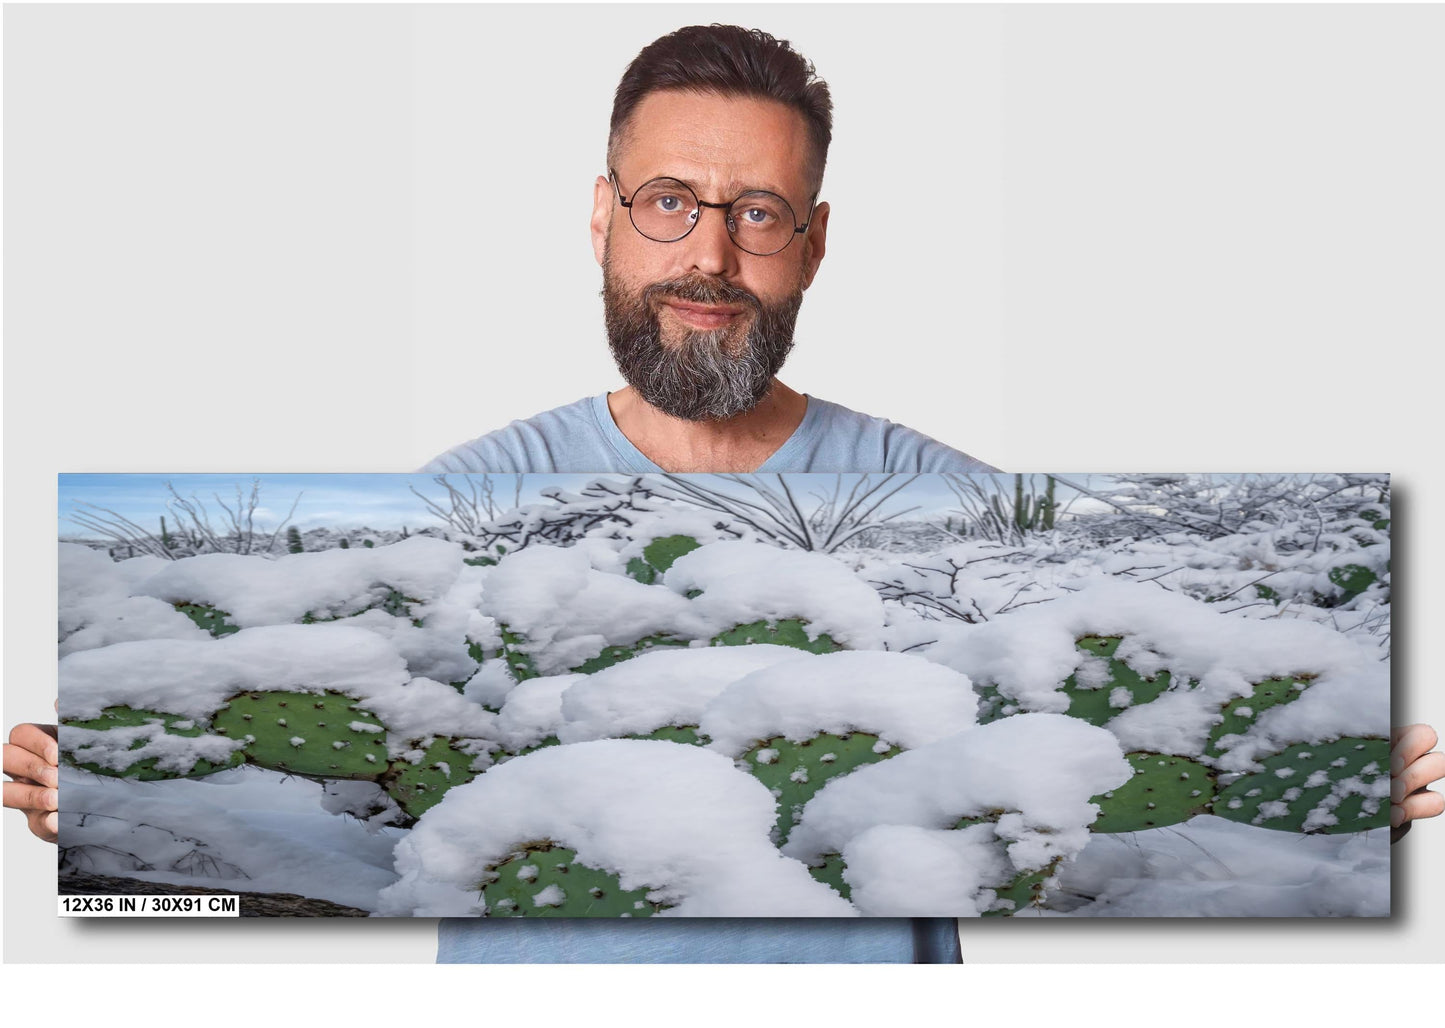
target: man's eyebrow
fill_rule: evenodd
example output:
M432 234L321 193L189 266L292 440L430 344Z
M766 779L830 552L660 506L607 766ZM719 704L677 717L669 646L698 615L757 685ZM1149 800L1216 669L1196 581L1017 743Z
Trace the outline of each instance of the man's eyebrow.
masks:
M763 184L742 185L736 180L730 180L723 191L726 199L735 199L749 193L762 192L771 193L786 199L786 193L781 187ZM679 182L685 185L695 193L700 196L698 187L695 182L683 177L669 174L656 175L646 181L661 179Z

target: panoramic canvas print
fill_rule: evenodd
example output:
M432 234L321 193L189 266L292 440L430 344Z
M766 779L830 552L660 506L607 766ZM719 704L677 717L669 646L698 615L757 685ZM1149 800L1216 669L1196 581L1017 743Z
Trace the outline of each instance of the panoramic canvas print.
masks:
M59 486L60 891L67 894L239 894L243 912L265 916L702 917L720 916L1183 917L1208 916L1380 917L1389 915L1390 482L1386 474L755 475L61 475Z

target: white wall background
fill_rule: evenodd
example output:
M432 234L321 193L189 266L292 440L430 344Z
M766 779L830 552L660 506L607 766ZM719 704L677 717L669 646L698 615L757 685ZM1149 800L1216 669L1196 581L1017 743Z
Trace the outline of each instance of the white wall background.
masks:
M1426 655L1445 603L1427 584L1445 572L1439 541L1426 532L1445 502L1436 451L1445 227L1445 11L1438 7L1155 7L595 6L588 7L7 7L5 14L5 725L49 718L54 691L54 476L61 471L403 471L504 422L620 384L606 354L586 223L615 80L641 45L681 24L721 20L757 25L795 42L833 86L837 124L824 195L833 205L828 256L805 305L786 379L792 386L904 422L1009 470L1391 470L1399 493L1397 720L1445 721ZM1396 852L1398 918L1384 924L999 922L963 926L968 961L1439 961L1445 954L1445 850L1445 824L1422 824ZM426 961L433 955L432 923L84 923L54 918L53 853L6 815L4 941L12 961Z

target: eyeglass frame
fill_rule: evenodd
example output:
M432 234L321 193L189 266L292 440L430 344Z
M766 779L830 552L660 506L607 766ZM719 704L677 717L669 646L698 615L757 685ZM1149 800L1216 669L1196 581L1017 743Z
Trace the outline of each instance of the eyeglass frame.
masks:
M728 236L733 245L744 252L754 256L766 257L776 255L789 247L795 236L805 233L811 223L820 191L815 191L810 201L807 219L802 225L797 225L795 208L783 196L770 190L756 189L745 190L728 203L715 203L702 200L688 183L669 175L663 175L647 180L631 195L634 199L638 191L659 180L675 181L687 189L697 203L699 208L710 208L728 211L743 198L754 193L765 193L776 197L786 205L795 222L793 231L786 242L778 249L765 254L759 254L745 248L738 241L736 231L729 229ZM640 235L651 241L667 244L678 242L690 235L700 221L700 211L698 218L693 220L686 232L672 240L659 240L643 232L637 225L632 216L633 201L625 198L622 193L619 179L614 168L609 168L609 178L620 205L628 210L629 221Z

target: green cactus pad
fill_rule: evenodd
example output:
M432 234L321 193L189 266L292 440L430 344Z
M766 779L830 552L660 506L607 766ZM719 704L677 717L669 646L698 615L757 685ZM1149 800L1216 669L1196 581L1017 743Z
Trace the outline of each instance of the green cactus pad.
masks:
M1335 824L1312 824L1308 831L1335 834L1385 827L1389 824L1389 795L1366 799L1353 792L1353 784L1378 787L1382 779L1388 785L1389 765L1389 742L1382 738L1342 738L1331 742L1296 745L1261 761L1264 771L1241 776L1220 791L1212 812L1230 820L1283 831L1304 832L1312 812L1323 805L1336 820Z
M387 778L382 781L386 792L391 795L408 815L419 818L423 813L440 801L447 790L472 780L478 774L470 770L473 757L455 748L448 738L436 738L426 749L423 758L416 764L401 759L392 763Z
M1216 790L1214 771L1186 757L1145 752L1127 754L1127 760L1134 769L1134 776L1126 783L1107 793L1091 798L1102 810L1092 826L1092 832L1103 834L1125 833L1180 823L1198 814L1208 812Z
M850 772L860 766L877 762L900 752L899 747L881 742L878 736L860 731L844 735L823 733L801 742L775 737L754 746L741 757L747 769L777 796L779 811L777 826L780 840L785 841L796 821L801 808L829 780Z
M123 706L113 706L102 709L100 717L86 720L67 720L62 722L62 743L64 739L63 728L76 728L101 731L125 727L136 727L159 721L163 723L166 734L195 738L204 735L206 730L192 719L172 714ZM189 771L183 772L157 769L157 757L146 758L119 771L94 763L75 759L73 751L63 751L68 763L96 774L145 781L200 777L244 763L244 755L238 749L226 763L216 764L204 759L198 759ZM145 741L137 739L129 749L138 749L145 746ZM179 723L186 727L175 727Z
M238 632L240 628L229 621L230 614L209 605L189 603L176 603L174 608L188 617L199 627L209 632L212 636L217 638Z
M1328 579L1343 592L1339 602L1347 602L1362 593L1377 580L1375 573L1370 569L1358 564L1346 564L1330 569Z
M643 584L651 585L655 583L657 572L650 564L640 558L634 557L628 560L625 570L628 576Z
M1297 698L1308 685L1314 676L1302 675L1293 677L1273 678L1255 684L1250 695L1232 700L1223 708L1223 720L1211 730L1205 752L1209 756L1220 756L1224 752L1217 743L1226 735L1246 733L1263 711L1292 701Z
M817 654L835 652L846 648L823 632L815 639L809 639L805 627L806 621L799 619L784 619L776 622L759 621L737 626L719 634L711 639L711 645L718 646L745 645L762 643L786 646Z
M619 875L577 862L575 851L548 841L527 844L500 863L488 866L481 894L488 917L649 917L669 906L648 900L649 887L622 890Z
M976 716L977 724L988 724L1018 712L1017 702L1002 695L997 685L981 685L974 682L973 687L979 700Z
M687 745L701 745L696 726L683 726L665 725L645 734L627 736L633 738L652 740L669 741Z
M816 880L832 889L845 899L851 899L851 888L842 876L847 865L840 854L827 854L820 865L807 867L809 874Z
M1162 671L1152 678L1145 678L1114 655L1121 641L1119 637L1085 637L1077 642L1079 648L1107 660L1109 664L1110 681L1096 689L1085 689L1077 683L1075 675L1069 675L1061 689L1071 699L1067 714L1101 727L1124 709L1111 704L1111 696L1116 688L1127 689L1131 699L1130 707L1151 702L1171 686L1171 677L1169 671Z
M532 656L521 649L526 642L526 638L523 634L513 631L503 623L498 625L503 644L502 655L507 664L515 681L520 683L540 676Z
M624 646L607 646L596 656L571 669L575 673L590 674L626 660L659 647L687 647L689 641L658 634L641 639L632 644Z
M1058 857L1050 862L1046 867L1038 870L1021 872L1007 882L995 888L996 902L994 907L982 913L982 917L1000 917L1013 916L1023 909L1042 907L1045 895L1045 884L1055 873L1062 858Z
M359 707L355 699L335 693L276 692L249 692L232 698L214 718L214 731L234 739L250 739L243 751L247 760L258 765L295 774L326 778L378 778L387 768L389 760L384 729L377 717ZM352 723L372 728L351 728Z
M655 539L644 548L643 557L632 557L626 565L626 573L635 580L650 585L656 582L659 575L667 571L678 558L702 545L696 539L685 535L673 535Z
M659 572L666 572L678 558L702 546L694 537L678 534L655 539L644 548L643 554L646 562Z

